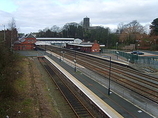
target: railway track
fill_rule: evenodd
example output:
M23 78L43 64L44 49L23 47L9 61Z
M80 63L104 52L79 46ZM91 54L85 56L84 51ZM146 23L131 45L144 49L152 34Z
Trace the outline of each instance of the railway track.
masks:
M85 105L75 94L71 89L66 83L66 82L63 81L63 77L65 79L66 77L60 73L58 69L57 69L44 58L38 58L40 63L41 63L46 70L52 77L53 80L62 94L69 105L73 111L77 118L96 118L93 115Z
M118 72L113 70L111 73L111 79L116 82L125 87L131 89L131 90L136 92L140 94L145 97L147 97L153 100L156 100L157 102L158 94L157 95L158 91L153 87L148 84L139 83L139 85L137 81L134 81L134 78L133 80L131 76L129 80L129 76L125 76ZM93 67L95 66L88 64L90 63L84 62L86 63L82 63L83 65L87 67L87 65L89 69L91 69L96 72L104 76L108 76L109 72L109 70L104 68L98 67ZM154 85L156 86L155 83Z
M116 68L114 63L113 65L112 63L111 70L111 79L116 82L127 88L131 89L131 90L136 92L149 99L157 103L158 103L158 82L154 81L157 78L151 77L140 73L138 74L135 74L139 72L133 73L136 71L129 68L129 70L126 66L126 71L121 69L125 67L122 67ZM77 61L77 62L85 67L94 71L106 77L108 77L109 73L109 63L110 62L106 63L102 60L96 60L95 57L93 61L93 58L89 59L90 58L86 57L80 55L80 57Z
M111 61L111 79L117 83L139 94L157 103L158 103L158 78L153 77L139 72L138 71L126 66L124 66L120 64L112 63ZM83 66L108 78L109 74L109 62L110 64L109 60L104 59L100 58L97 58L93 56L85 54L72 50L67 50L69 49L51 47L51 51L55 51L53 52L56 53L61 56L64 56L64 58L67 58L72 61L75 59L77 63ZM60 53L63 52L65 53Z

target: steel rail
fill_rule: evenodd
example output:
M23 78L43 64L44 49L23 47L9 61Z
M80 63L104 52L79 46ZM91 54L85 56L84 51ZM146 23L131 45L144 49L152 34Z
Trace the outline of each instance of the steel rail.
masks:
M55 83L60 91L64 97L65 99L68 103L75 114L77 118L85 117L90 118L95 118L91 113L82 102L82 101L77 98L77 97L72 91L69 87L69 86L66 85L61 78L63 78L63 75L59 74L58 75L58 79L52 78ZM53 71L54 73L58 73L57 70L58 69L55 69L52 65L48 64L48 62L44 59L42 59L46 65L44 67L51 76L51 72L49 71Z
M148 91L152 92L151 93L150 95L146 95L146 99L147 98L155 102L155 101L158 102L157 99L158 92L157 91L157 86L158 78L152 77L145 74L140 73L135 70L119 65L112 63L112 70L111 70L113 74L112 75L112 79L117 83L119 82L119 84L123 85L125 84L124 81L118 82L121 80L125 80L129 82L127 82L128 87L125 87L130 89L136 92L144 96L146 94L144 93L139 93L140 92L140 87L145 89L143 90L142 88L141 90L147 93L149 93ZM77 63L85 67L102 75L106 77L107 77L108 73L108 71L109 67L106 65L109 65L109 61L91 56L78 52L76 56ZM69 59L73 61L74 51L75 50L70 50L62 48L58 48L50 46L49 48L48 46L49 51L50 49L52 50L59 55L60 55L61 52L59 51L63 50L66 52L64 56ZM118 80L113 79L114 78L121 78ZM133 88L133 83L134 85L135 83L135 88ZM153 98L151 95L152 93L154 96ZM128 84L128 83L132 83L132 84ZM135 89L137 88L138 90ZM155 90L154 88L155 86ZM117 77L114 77L115 76ZM128 79L129 78L131 79ZM132 80L133 79L135 80ZM150 99L151 98L153 99Z

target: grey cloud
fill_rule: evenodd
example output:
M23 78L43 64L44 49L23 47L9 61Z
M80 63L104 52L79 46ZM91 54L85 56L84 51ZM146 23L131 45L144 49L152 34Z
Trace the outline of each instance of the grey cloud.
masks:
M88 16L90 19L92 25L100 25L104 26L109 27L111 26L112 28L122 22L127 23L131 22L132 20L136 20L141 23L143 23L143 24L152 22L152 20L158 17L157 15L158 7L157 8L158 1L156 0L130 0L132 1L126 0L56 0L58 1L50 0L38 0L38 3L37 1L29 0L21 1L23 0L14 0L16 5L18 6L17 10L11 14L0 11L0 15L4 17L4 19L14 16L15 19L18 27L19 27L21 32L27 32L38 31L39 29L43 29L46 27L50 27L54 25L61 27L65 24L69 22L77 22L79 23L84 17ZM2 20L1 16L0 20Z

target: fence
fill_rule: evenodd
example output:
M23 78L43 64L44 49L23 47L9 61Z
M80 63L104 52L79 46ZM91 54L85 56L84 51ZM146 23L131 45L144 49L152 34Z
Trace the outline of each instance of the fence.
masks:
M138 59L138 61L137 59L135 63L138 64L140 64L140 66L151 67L157 69L158 69L158 56L156 57L157 56L153 57L152 56L150 57L143 57L139 56Z
M102 51L105 53L112 54L117 56L117 55L122 57L131 63L136 67L140 69L140 68L144 67L145 68L152 67L150 68L158 69L158 56L146 56L134 55L126 52L113 50L106 50Z

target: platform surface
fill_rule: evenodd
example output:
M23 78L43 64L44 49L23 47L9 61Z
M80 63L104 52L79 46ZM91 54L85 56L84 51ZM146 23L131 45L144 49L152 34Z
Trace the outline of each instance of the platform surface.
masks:
M114 93L113 92L110 96L106 93L108 93L106 88L102 86L88 77L81 73L74 72L74 68L73 68L69 66L64 62L60 61L60 60L53 56L50 56L48 53L48 56L61 66L70 73L77 79L93 92L105 102L113 108L124 117L127 118L154 118L148 114L147 113L143 111L139 108L128 102Z
M57 58L48 54L44 51L30 52L23 52L22 50L21 54L25 56L40 56L47 55L53 60L61 66L71 74L88 88L104 101L106 103L109 105L125 118L152 118L154 117L145 112L141 110L141 109L130 103L125 100L117 95L118 94L113 93L110 95L107 94L107 89L96 82L90 78L81 73L74 72L74 68L73 68L65 63L66 62L61 61Z

